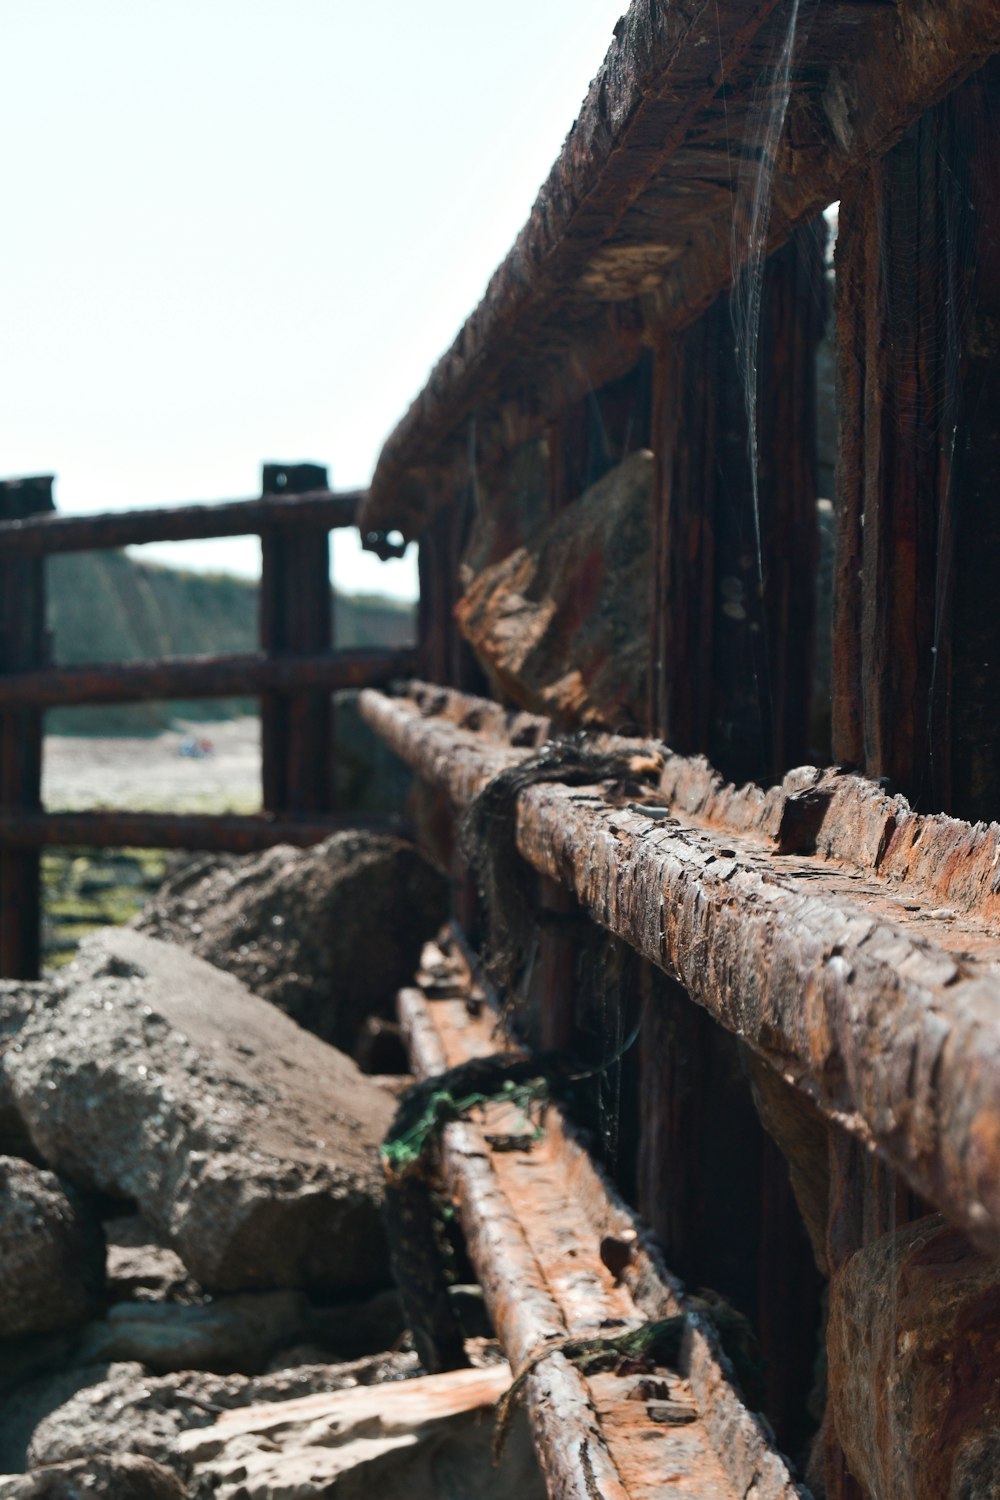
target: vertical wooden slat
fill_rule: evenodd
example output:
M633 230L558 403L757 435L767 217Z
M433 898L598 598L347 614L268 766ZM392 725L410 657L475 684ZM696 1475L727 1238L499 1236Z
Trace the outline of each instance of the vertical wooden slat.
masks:
M823 240L817 226L807 226L767 263L762 299L757 412L759 445L758 497L764 591L760 587L744 386L736 360L729 298L720 298L681 338L667 340L657 351L654 370L653 439L657 468L653 520L652 729L682 753L706 752L723 774L736 780L772 781L806 757L812 680L817 550L815 358L823 324L822 266Z
M858 770L864 767L864 735L862 701L861 617L865 452L865 349L866 299L870 294L865 274L869 244L872 195L866 180L841 197L835 257L836 297L836 397L838 424L835 513L835 550L832 613L831 676L831 726L833 758L842 765Z
M39 977L41 957L40 924L40 852L0 847L0 978L31 979ZM45 564L42 558L12 556L0 560L0 671L15 672L45 665L47 655L45 611ZM0 804L6 812L37 811L41 809L41 779L43 720L40 711L23 708L0 714ZM54 509L51 476L0 483L0 520L14 520Z
M1000 433L995 418L1000 388L1000 175L995 148L995 116L1000 97L1000 76L994 63L920 118L898 145L843 192L837 252L838 381L841 433L838 478L834 653L834 756L875 776L885 777L923 811L946 810L972 821L1000 815L1000 631L993 599L1000 556L1000 523L995 499L1000 478Z
M262 571L260 601L260 636L262 648L274 656L319 653L330 649L333 643L329 540L325 527L274 527L262 533ZM261 703L263 802L266 811L277 813L324 812L332 806L332 707L329 693L314 693L263 696ZM264 465L262 493L287 495L328 488L327 471L313 464L286 465Z
M942 180L947 208L945 258L954 261L954 274L969 303L962 317L944 331L957 342L957 392L950 528L941 528L938 612L943 624L938 641L936 713L940 714L941 685L946 686L951 715L949 743L949 811L971 820L1000 818L1000 614L996 606L997 579L1000 574L1000 321L1000 154L997 150L996 122L1000 99L1000 66L994 61L947 102L951 175Z
M822 218L800 229L767 263L763 293L758 410L762 520L769 687L771 702L772 775L776 776L810 758L809 729L814 665L818 552L816 423L817 419L816 354L825 327L826 297L824 278L826 223Z
M653 447L656 458L653 512L653 586L651 672L651 732L660 735L682 754L706 750L709 738L713 612L714 538L711 501L714 494L711 454L715 445L715 403L709 381L708 355L719 315L709 312L680 340L668 339L656 349L653 379Z
M461 592L460 568L473 519L475 498L470 487L459 492L448 505L441 508L419 539L418 557L420 596L418 614L419 644L423 670L430 681L472 693L488 692L485 677L470 647L458 629L453 611Z

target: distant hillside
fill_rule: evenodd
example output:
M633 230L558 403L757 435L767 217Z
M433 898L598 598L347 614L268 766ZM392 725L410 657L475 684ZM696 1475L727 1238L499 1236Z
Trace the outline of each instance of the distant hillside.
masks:
M49 625L53 636L53 661L63 664L207 653L245 652L257 649L257 584L223 574L201 574L137 562L123 552L54 555L48 562ZM46 718L46 728L55 733L156 733L178 718L218 718L255 709L255 701L229 699L154 703L52 711ZM381 596L336 596L333 600L336 642L343 646L408 644L413 638L413 607Z

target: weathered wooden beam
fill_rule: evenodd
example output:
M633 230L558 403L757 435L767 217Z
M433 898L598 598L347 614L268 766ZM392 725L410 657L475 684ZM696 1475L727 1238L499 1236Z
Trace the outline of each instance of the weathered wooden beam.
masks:
M397 832L401 825L360 814L348 814L289 818L231 814L209 815L107 810L80 812L22 813L0 810L0 850L29 851L44 847L140 847L251 853L283 843L306 848L344 829L391 828Z
M313 656L280 658L258 653L240 655L179 657L120 663L97 663L0 674L0 708L23 706L37 708L91 704L251 695L264 691L279 694L295 694L307 688L331 692L379 685L409 674L414 668L417 653L411 648L360 647Z
M912 813L903 799L886 797L870 784L804 767L771 791L726 788L703 762L685 760L661 748L665 764L656 796L673 814L614 805L601 792L546 783L529 786L517 797L517 846L533 867L568 887L592 917L672 977L723 1026L741 1037L824 1110L877 1145L915 1190L968 1230L976 1243L993 1252L1000 1246L1000 943L996 935L1000 831ZM500 769L518 763L527 753L423 712L418 704L368 691L361 698L363 716L417 772L463 805ZM648 753L649 742L604 742Z
M530 218L485 295L383 449L362 514L364 528L396 527L414 537L467 476L466 421L476 412L478 458L484 466L540 430L590 390L621 374L665 332L688 326L732 282L734 197L752 193L760 161L760 81L773 68L789 27L790 7L721 5L692 13L637 0L624 20ZM791 98L777 160L768 249L778 250L794 228L815 216L930 107L1000 49L999 0L898 0L893 5L823 2L808 25L805 6L793 68Z
M216 538L257 533L262 527L311 524L328 529L354 526L364 491L336 492L321 487L296 495L275 494L244 500L197 503L170 508L155 508L82 515L54 514L0 522L0 555L38 555L71 551L106 550L148 543Z
M763 1500L791 1500L802 1495L783 1459L772 1449L761 1422L743 1407L711 1325L688 1306L681 1287L662 1265L647 1232L596 1168L557 1106L546 1107L537 1138L523 1149L497 1149L491 1133L512 1129L510 1106L493 1105L479 1122L447 1125L441 1146L444 1172L496 1330L515 1374L549 1343L568 1336L591 1337L653 1319L679 1315L685 1322L677 1373L668 1380L675 1404L690 1403L683 1427L662 1426L640 1398L642 1377L611 1371L587 1376L557 1350L538 1363L526 1381L526 1403L537 1450L550 1492L567 1500L655 1500L672 1472L691 1495L742 1496L752 1492ZM486 1010L471 1016L465 997L430 1001L416 988L400 992L399 1011L415 1068L423 1077L497 1049L496 1017ZM608 1239L625 1247L623 1264L612 1272L600 1252Z
M506 367L530 349L546 316L585 275L596 247L613 231L681 141L702 106L709 101L779 1L759 0L749 6L722 0L711 14L689 15L672 6L635 4L619 22L605 65L591 87L574 128L509 256L495 273L483 299L383 449L363 513L363 529L399 525L406 535L417 535L436 504L421 467L436 470L442 445L456 474L468 463L454 428L493 396ZM535 409L538 426L592 387L585 367L597 341L589 329L589 348L576 369L571 358L564 374L572 387L563 400ZM614 306L607 318L612 345L623 335L636 357L639 347L628 339L627 319L619 329ZM623 373L631 358L613 373Z

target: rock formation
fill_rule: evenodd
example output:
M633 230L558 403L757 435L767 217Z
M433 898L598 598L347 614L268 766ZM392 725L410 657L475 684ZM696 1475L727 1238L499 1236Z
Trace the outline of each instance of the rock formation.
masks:
M98 1310L104 1287L105 1245L98 1217L53 1174L11 1157L0 1157L0 1339L49 1332L78 1324Z
M87 942L64 978L41 995L2 1051L0 1074L36 1149L53 1168L79 1184L134 1202L204 1288L222 1291L313 1286L345 1293L384 1283L386 1264L379 1215L381 1187L377 1150L392 1112L392 1100L344 1057L202 959L134 931L109 929Z
M278 1005L304 1027L345 1050L353 1049L362 1022L371 1014L391 1015L395 993L411 979L424 941L431 937L447 916L447 884L412 845L395 837L366 832L343 832L305 851L281 845L258 855L225 861L205 860L178 874L136 920L140 931L182 944L218 967L234 974L255 994Z

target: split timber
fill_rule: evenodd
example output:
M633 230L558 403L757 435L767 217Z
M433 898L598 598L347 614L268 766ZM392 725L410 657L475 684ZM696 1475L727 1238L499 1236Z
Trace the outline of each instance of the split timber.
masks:
M588 915L684 986L691 998L815 1101L824 1114L882 1152L916 1192L964 1227L983 1250L1000 1251L1000 942L996 930L1000 830L912 814L906 804L858 778L806 769L768 792L724 786L703 760L676 756L660 744L606 738L605 746L662 755L663 769L653 803L617 806L604 789L541 783L521 790L516 803L516 847L530 865L573 893ZM509 743L509 717L496 704L417 684L404 699L367 690L360 699L363 716L419 774L461 810L496 773L529 758L525 715L515 716L520 746ZM535 719L535 743L545 738L547 722Z
M792 1500L802 1494L760 1420L746 1410L713 1326L690 1306L679 1284L663 1266L656 1244L604 1177L556 1105L546 1106L537 1138L510 1150L503 1133L524 1128L511 1106L493 1103L474 1121L446 1125L442 1142L442 1167L495 1328L514 1373L520 1373L549 1345L568 1338L603 1337L658 1318L684 1316L679 1370L660 1374L670 1398L652 1403L641 1398L648 1376L637 1372L584 1374L556 1347L535 1365L525 1382L525 1401L549 1493L560 1500L654 1500L668 1491L679 1500L732 1500L752 1494L760 1500ZM470 1005L471 986L460 961L447 997L434 998L434 979L400 993L397 1006L415 1072L422 1078L498 1050L496 1015L486 1007ZM603 1240L623 1246L627 1262L613 1273L599 1254ZM441 970L441 953L428 944L424 970ZM658 1419L657 1413L682 1420L675 1426Z

